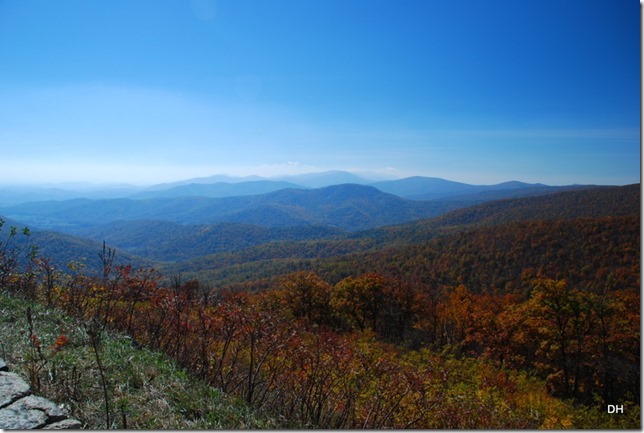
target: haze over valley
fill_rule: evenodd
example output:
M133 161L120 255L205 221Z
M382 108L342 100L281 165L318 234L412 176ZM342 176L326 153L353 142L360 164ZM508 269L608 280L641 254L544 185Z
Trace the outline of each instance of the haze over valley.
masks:
M241 178L219 175L145 187L70 185L34 187L6 187L0 191L0 215L14 226L28 226L34 233L34 240L42 239L42 250L64 252L56 261L60 267L75 254L96 263L95 252L104 241L126 258L142 263L186 261L213 254L226 253L278 242L298 242L366 238L381 230L397 233L394 226L427 222L430 227L444 215L457 215L456 210L477 209L478 205L518 206L529 202L535 216L525 215L518 219L538 219L544 216L545 209L536 209L541 201L548 203L561 197L567 207L566 200L614 191L633 191L635 187L580 185L552 186L511 181L493 185L476 185L419 176L395 180L375 181L348 172L330 171L269 179L253 176ZM602 215L628 214L634 211L632 203L623 207L610 206ZM426 233L415 240L409 233L399 235L408 242L419 242L430 234ZM346 252L374 246L369 242L363 245L345 245ZM578 216L598 216L595 212L582 213Z

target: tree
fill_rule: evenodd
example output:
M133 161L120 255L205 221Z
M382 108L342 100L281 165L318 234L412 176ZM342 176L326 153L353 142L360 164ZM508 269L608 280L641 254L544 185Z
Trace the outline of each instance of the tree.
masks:
M63 274L62 271L56 269L49 257L35 257L34 261L37 271L40 275L41 281L41 286L44 291L45 299L48 307L54 306L54 292Z
M588 295L577 289L571 289L565 280L556 280L542 278L535 280L535 285L529 304L530 308L529 312L533 319L532 325L536 327L543 340L538 351L542 358L542 369L550 373L548 377L550 384L554 387L555 393L567 397L577 397L585 358L588 350L587 341L592 332L595 319L591 306Z
M4 288L15 282L14 280L18 277L17 272L27 259L31 259L35 258L36 252L36 248L30 245L29 238L31 234L29 228L26 227L20 230L20 234L24 237L18 239L18 228L14 226L9 227L9 232L5 234L1 233L6 222L0 218L0 287Z
M358 278L348 277L338 283L332 291L330 303L333 308L341 317L347 321L352 328L362 331L367 329L376 330L379 328L380 322L385 310L386 291L387 281L384 277L376 274L365 274Z
M283 279L282 284L284 291L284 295L287 305L296 317L304 318L310 322L320 324L327 323L331 320L330 297L331 286L320 278L316 273L305 271L292 274Z
M464 285L460 284L449 292L446 300L443 305L442 311L443 333L446 344L451 345L460 350L466 339L469 328L473 325L474 321L473 317L475 308L477 308L474 297Z

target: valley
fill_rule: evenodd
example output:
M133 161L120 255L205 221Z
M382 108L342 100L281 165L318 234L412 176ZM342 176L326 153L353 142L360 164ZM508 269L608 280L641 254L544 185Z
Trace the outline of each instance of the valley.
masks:
M70 261L85 260L89 270L99 266L97 255L103 242L118 251L117 262L161 269L166 274L196 278L213 287L253 279L253 274L278 275L290 271L324 267L327 262L341 267L342 256L361 262L368 254L377 255L384 250L417 248L418 244L437 243L437 237L451 239L469 232L476 237L483 226L514 227L521 221L560 221L577 219L637 215L639 211L639 185L619 187L566 186L552 187L511 182L489 187L475 186L433 178L411 178L398 181L381 182L377 185L402 196L381 191L373 186L345 184L312 188L288 188L267 193L216 198L197 195L175 197L94 199L76 198L69 200L36 202L0 207L0 215L12 226L29 226L32 232L31 241L61 269ZM162 193L197 184L190 183L183 185L164 185L150 188L151 192ZM259 182L260 190L268 181L259 179L227 184L248 186ZM433 200L411 200L403 197L409 195L423 195L439 197ZM221 187L221 181L211 184L199 184L200 188ZM307 178L323 182L320 176Z
M167 185L137 197L81 198L4 205L0 210L4 223L1 247L21 245L22 262L33 277L12 277L5 259L1 277L11 292L29 293L82 318L95 317L151 348L165 352L191 373L219 389L288 422L287 428L307 425L338 428L375 427L465 428L471 413L477 413L477 428L523 428L612 425L602 412L605 402L624 402L631 407L630 421L639 409L639 331L641 185L552 187L511 182L487 188L428 178L403 179L399 183L316 185L320 178L309 177L310 184L254 194L218 197L222 183ZM538 397L545 418L535 416L528 403ZM35 266L26 260L27 246L37 246ZM267 188L266 180L245 180L238 185L247 191L255 181ZM28 237L6 229L30 226ZM427 398L445 403L432 407ZM297 411L296 405L318 408Z
M472 185L435 178L414 177L392 181L373 182L347 172L326 172L287 177L283 180L269 180L257 177L237 178L216 176L148 187L144 189L121 185L102 189L92 189L88 186L74 190L56 187L0 189L0 216L14 220L35 230L46 230L99 241L106 241L114 246L134 254L150 255L142 251L153 248L156 243L170 249L192 237L203 248L180 258L194 258L201 253L213 253L254 245L271 240L311 240L431 218L453 210L500 199L545 195L561 191L586 189L591 186L574 185L557 187L517 182L508 182L496 185ZM177 261L180 257L171 257L156 251L149 259ZM351 181L355 183L333 184L339 181Z

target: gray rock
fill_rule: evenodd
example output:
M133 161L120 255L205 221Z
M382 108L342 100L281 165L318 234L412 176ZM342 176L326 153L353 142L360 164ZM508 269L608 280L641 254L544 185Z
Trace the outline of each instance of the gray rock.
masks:
M30 387L19 375L9 372L0 372L0 408L3 408L11 404L21 398L30 394Z
M70 418L47 425L42 429L72 429L77 430L82 428L82 424L78 420Z
M7 430L8 429L15 429L20 430L41 428L46 425L47 417L46 413L39 411L14 411L6 408L4 409L0 409L0 428Z
M66 414L57 406L52 402L44 398L35 396L27 396L0 410L0 428L5 429L32 429L41 428L48 424L52 424L63 420L67 418Z
M66 413L52 402L44 398L31 395L30 387L19 375L1 370L6 370L6 365L0 358L0 429L14 429L21 430L42 428L51 429L82 429L82 425L78 420L68 418Z
M3 359L0 358L0 371L8 371L8 367Z

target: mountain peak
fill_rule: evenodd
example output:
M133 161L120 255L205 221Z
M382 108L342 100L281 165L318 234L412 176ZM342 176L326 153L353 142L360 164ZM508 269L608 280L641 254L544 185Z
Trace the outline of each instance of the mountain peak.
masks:
M271 178L274 180L280 180L294 183L311 188L317 188L341 184L369 184L371 181L355 174L349 172L336 170L322 172L310 173L295 175L278 176Z

